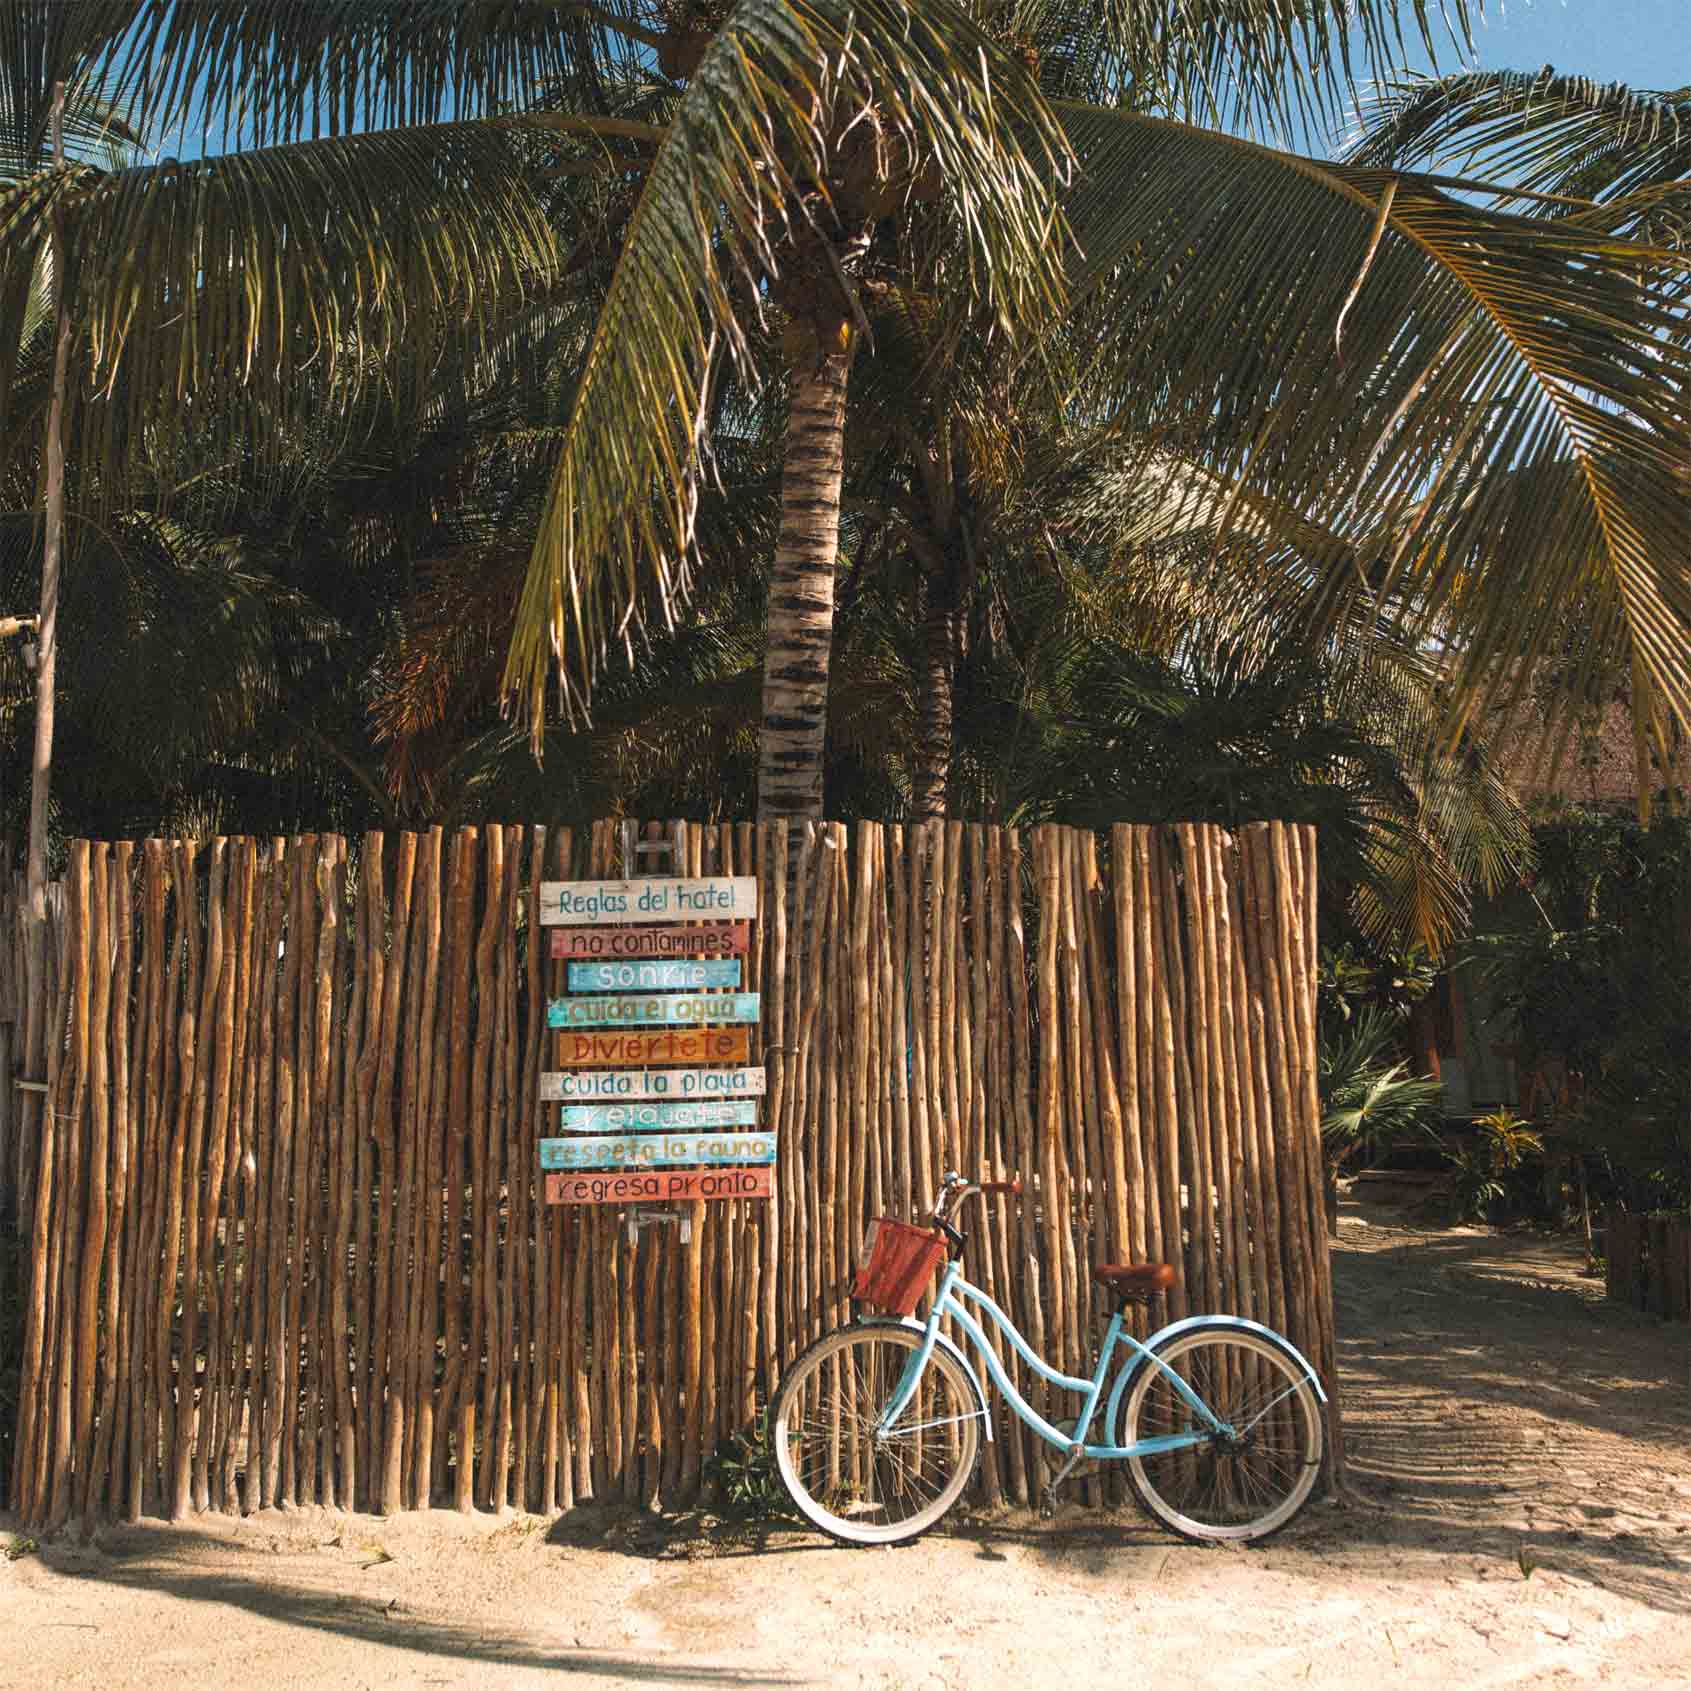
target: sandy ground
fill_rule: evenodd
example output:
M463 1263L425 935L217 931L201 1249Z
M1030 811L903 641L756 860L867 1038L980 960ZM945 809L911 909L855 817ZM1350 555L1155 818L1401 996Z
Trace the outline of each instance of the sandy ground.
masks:
M387 1520L311 1511L102 1531L90 1545L69 1537L27 1550L0 1526L0 1685L359 1686L625 1686L1055 1687L1100 1681L1220 1685L1691 1685L1691 1330L1607 1306L1565 1245L1474 1231L1416 1232L1371 1211L1346 1216L1336 1253L1353 1498L1316 1506L1286 1535L1254 1551L1187 1547L1132 1516L979 1522L898 1550L850 1551L789 1531L753 1548L622 1516L463 1518L445 1512Z

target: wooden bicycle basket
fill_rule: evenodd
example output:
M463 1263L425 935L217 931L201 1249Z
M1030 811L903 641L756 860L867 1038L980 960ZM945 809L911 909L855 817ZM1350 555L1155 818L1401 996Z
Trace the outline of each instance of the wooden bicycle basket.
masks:
M911 1315L940 1264L945 1260L948 1247L944 1234L884 1217L871 1221L849 1296L885 1313L901 1316Z

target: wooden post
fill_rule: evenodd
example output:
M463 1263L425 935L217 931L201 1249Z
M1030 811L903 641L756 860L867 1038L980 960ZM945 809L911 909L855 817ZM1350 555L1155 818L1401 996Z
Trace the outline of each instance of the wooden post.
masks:
M380 1156L380 1202L373 1265L375 1275L372 1415L384 1430L377 1509L385 1515L401 1508L402 1445L406 1407L403 1401L403 1324L395 1315L405 1309L409 1284L407 1257L409 1232L404 1204L410 1156L394 1099L400 1037L400 1003L405 980L417 839L413 832L399 835L390 925L391 933L382 997L373 1116Z

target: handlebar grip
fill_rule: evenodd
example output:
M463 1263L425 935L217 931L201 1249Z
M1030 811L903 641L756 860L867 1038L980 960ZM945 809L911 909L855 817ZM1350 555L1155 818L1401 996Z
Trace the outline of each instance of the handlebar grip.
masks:
M1022 1183L1019 1177L1004 1181L978 1181L978 1189L984 1194L999 1193L1013 1195L1020 1195L1022 1191Z

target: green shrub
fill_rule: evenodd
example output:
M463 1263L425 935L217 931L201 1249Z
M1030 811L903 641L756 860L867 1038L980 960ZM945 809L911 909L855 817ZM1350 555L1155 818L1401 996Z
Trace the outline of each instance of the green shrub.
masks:
M1476 1138L1470 1143L1449 1145L1446 1152L1454 1176L1453 1201L1459 1220L1486 1220L1510 1193L1510 1176L1520 1172L1542 1156L1544 1147L1541 1132L1506 1108L1475 1119Z
M706 1462L704 1476L707 1485L714 1489L726 1514L747 1522L768 1522L799 1519L777 1472L769 1422L768 1407L763 1408L751 1425L720 1442L714 1455Z
M1647 828L1628 816L1578 809L1537 829L1537 873L1530 886L1532 919L1517 927L1480 936L1475 945L1512 1021L1523 1072L1556 1060L1567 1068L1573 1102L1545 1124L1555 1139L1599 1162L1607 1188L1636 1209L1681 1208L1691 1201L1691 914L1691 821L1664 816Z

